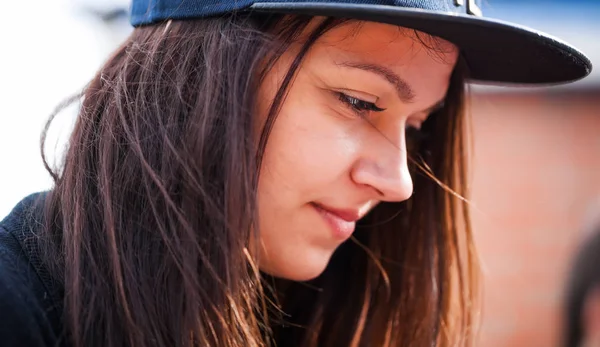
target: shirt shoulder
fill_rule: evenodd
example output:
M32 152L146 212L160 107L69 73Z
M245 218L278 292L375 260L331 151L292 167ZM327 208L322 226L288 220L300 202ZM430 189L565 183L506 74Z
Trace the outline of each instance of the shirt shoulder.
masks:
M25 346L39 347L44 346L60 346L55 329L59 324L52 300L49 296L47 290L30 260L30 256L24 249L11 228L13 224L3 221L0 225L0 345L8 347Z

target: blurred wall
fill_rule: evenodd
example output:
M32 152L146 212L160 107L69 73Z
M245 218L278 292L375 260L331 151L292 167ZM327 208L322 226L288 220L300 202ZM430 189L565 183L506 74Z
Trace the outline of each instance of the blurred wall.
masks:
M600 215L600 88L575 91L558 91L535 93L475 93L472 100L473 129L475 134L473 168L473 223L485 273L483 322L480 346L555 346L557 341L565 275L575 247L592 220Z
M484 270L484 306L480 346L558 346L562 325L562 303L566 277L575 249L593 223L600 223L600 40L600 0L490 0L486 15L512 21L547 32L569 42L584 51L596 66L587 79L568 86L536 89L476 88L472 98L474 141L473 178L474 227Z

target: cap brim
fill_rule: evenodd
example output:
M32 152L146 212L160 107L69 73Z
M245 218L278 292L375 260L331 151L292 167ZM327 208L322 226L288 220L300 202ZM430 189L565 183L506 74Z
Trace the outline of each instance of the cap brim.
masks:
M543 85L554 85L576 81L590 74L592 67L590 60L576 48L549 35L525 27L502 21L481 17L383 5L311 2L302 3L296 2L258 2L249 7L251 11L337 17L385 23L411 28L442 38L453 43L459 47L468 66L471 82L488 84Z

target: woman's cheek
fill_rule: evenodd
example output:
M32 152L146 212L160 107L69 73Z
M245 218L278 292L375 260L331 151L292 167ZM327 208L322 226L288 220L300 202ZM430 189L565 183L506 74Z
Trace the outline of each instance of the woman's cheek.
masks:
M347 170L359 151L361 140L361 134L360 130L340 118L330 114L333 111L320 108L309 109L305 108L299 108L305 112L289 114L282 120L280 134L285 134L281 138L279 159L289 163L293 170L304 175L316 175L321 177L330 175L339 176L341 171Z

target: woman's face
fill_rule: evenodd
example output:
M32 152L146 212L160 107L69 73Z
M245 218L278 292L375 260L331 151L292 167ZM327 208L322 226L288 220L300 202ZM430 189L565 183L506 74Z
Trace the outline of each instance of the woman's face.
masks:
M428 116L444 99L458 54L456 47L446 42L437 42L436 51L426 48L411 30L375 23L353 23L336 27L321 37L310 50L299 69L271 132L262 165L258 191L260 234L260 269L277 277L295 280L309 280L322 273L336 248L351 236L357 221L382 201L399 202L410 198L413 187L407 164L405 133L409 127L419 128ZM272 101L300 46L300 42L284 54L268 75L259 92L258 113L264 121Z

